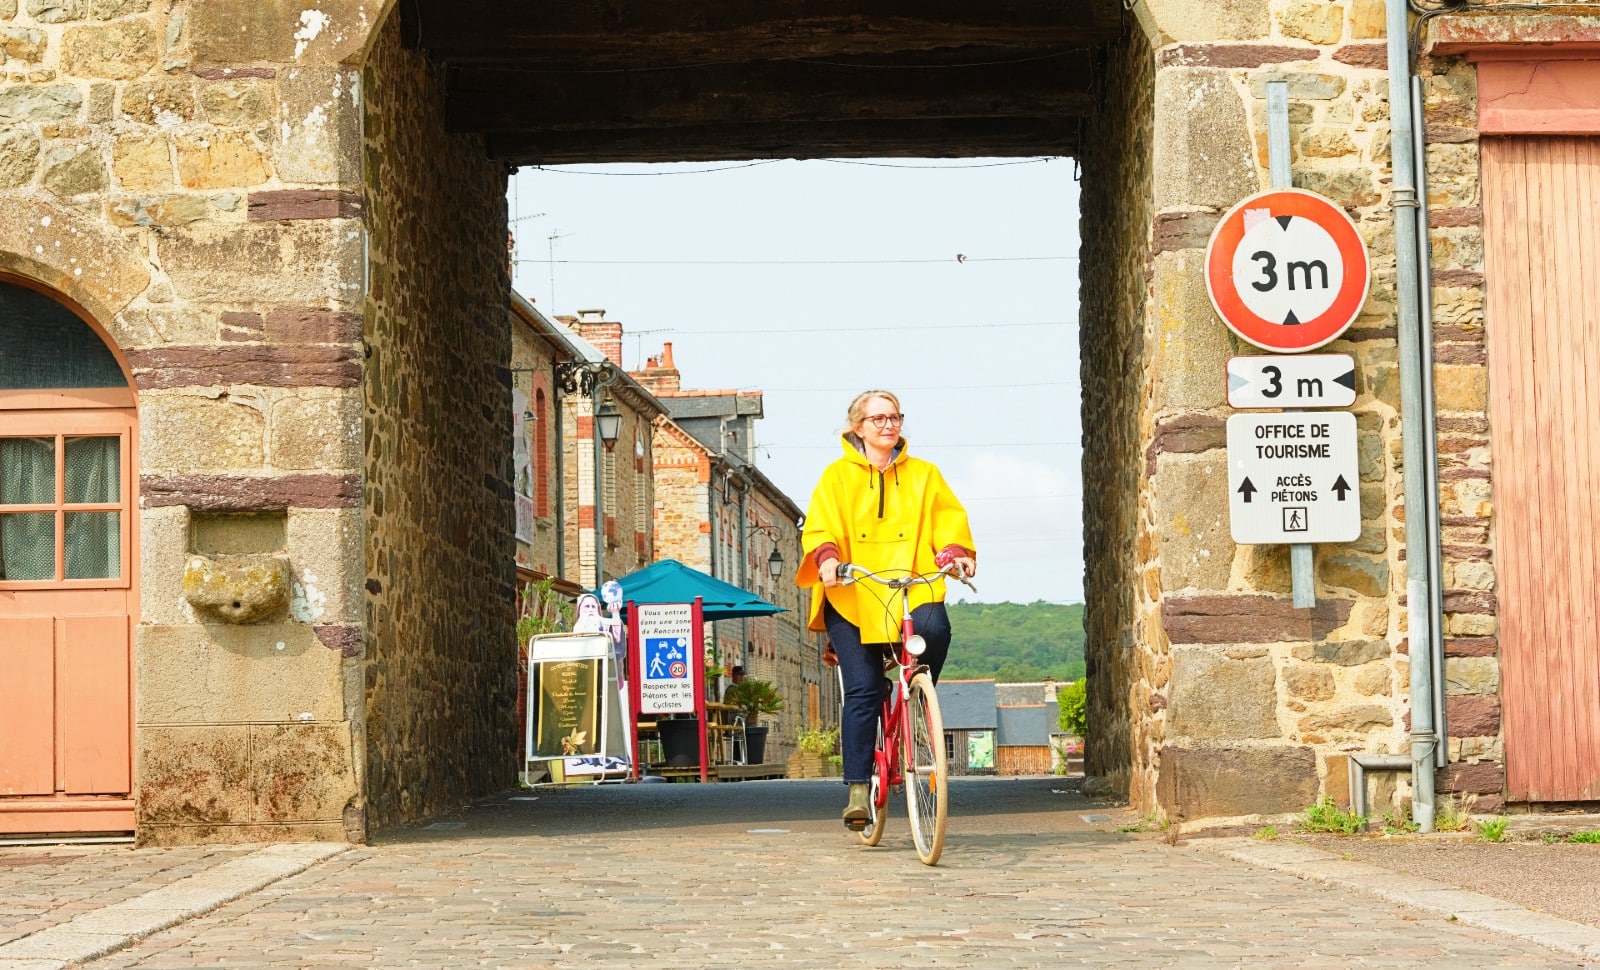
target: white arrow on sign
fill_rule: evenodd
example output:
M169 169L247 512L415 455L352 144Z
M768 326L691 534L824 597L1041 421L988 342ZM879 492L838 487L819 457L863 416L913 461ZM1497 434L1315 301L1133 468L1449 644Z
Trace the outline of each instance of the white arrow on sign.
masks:
M1227 399L1230 406L1237 408L1278 408L1347 407L1356 400L1354 358L1346 354L1314 354L1310 355L1256 355L1231 357L1227 365Z

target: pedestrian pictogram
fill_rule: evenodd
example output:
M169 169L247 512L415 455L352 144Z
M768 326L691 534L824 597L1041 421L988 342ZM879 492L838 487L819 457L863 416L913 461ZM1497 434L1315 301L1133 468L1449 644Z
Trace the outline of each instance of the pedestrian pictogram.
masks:
M1206 252L1206 281L1213 306L1226 325L1247 342L1271 351L1294 353L1315 349L1339 337L1359 313L1368 293L1369 264L1366 246L1349 216L1329 199L1300 189L1275 189L1246 199L1224 216L1213 233Z

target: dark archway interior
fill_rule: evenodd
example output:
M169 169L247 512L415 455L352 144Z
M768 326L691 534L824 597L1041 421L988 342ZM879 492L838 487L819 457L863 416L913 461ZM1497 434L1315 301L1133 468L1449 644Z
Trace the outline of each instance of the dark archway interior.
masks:
M868 3L717 0L685 6L650 0L547 0L533 5L493 0L406 0L400 5L405 43L446 68L448 126L455 132L484 134L490 155L514 165L596 162L700 161L784 157L938 157L1078 154L1092 101L1098 47L1121 36L1123 12L1117 0L877 0Z

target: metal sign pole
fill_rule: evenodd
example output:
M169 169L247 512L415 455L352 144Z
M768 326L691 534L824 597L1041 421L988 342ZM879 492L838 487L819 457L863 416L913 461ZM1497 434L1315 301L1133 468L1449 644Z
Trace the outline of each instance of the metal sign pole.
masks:
M1292 188L1292 175L1287 87L1286 81L1272 81L1267 83L1268 154L1271 187L1277 189ZM1315 605L1313 545L1304 543L1290 544L1290 560L1294 608L1309 608Z

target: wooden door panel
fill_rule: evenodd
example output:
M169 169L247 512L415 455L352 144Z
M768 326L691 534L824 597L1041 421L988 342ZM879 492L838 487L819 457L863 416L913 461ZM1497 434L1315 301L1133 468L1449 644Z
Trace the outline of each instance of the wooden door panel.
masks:
M1483 160L1490 396L1504 739L1509 797L1514 801L1566 801L1600 799L1600 566L1600 520L1594 496L1600 495L1600 284L1600 249L1592 230L1600 221L1600 139L1575 137L1485 138L1481 144Z
M130 670L128 618L124 616L63 618L56 653L60 735L57 746L63 790L68 794L118 794L130 791Z
M54 622L50 617L18 618L0 617L0 665L5 669L0 681L0 795L51 795L55 789L54 727L55 719L54 662L53 656Z

